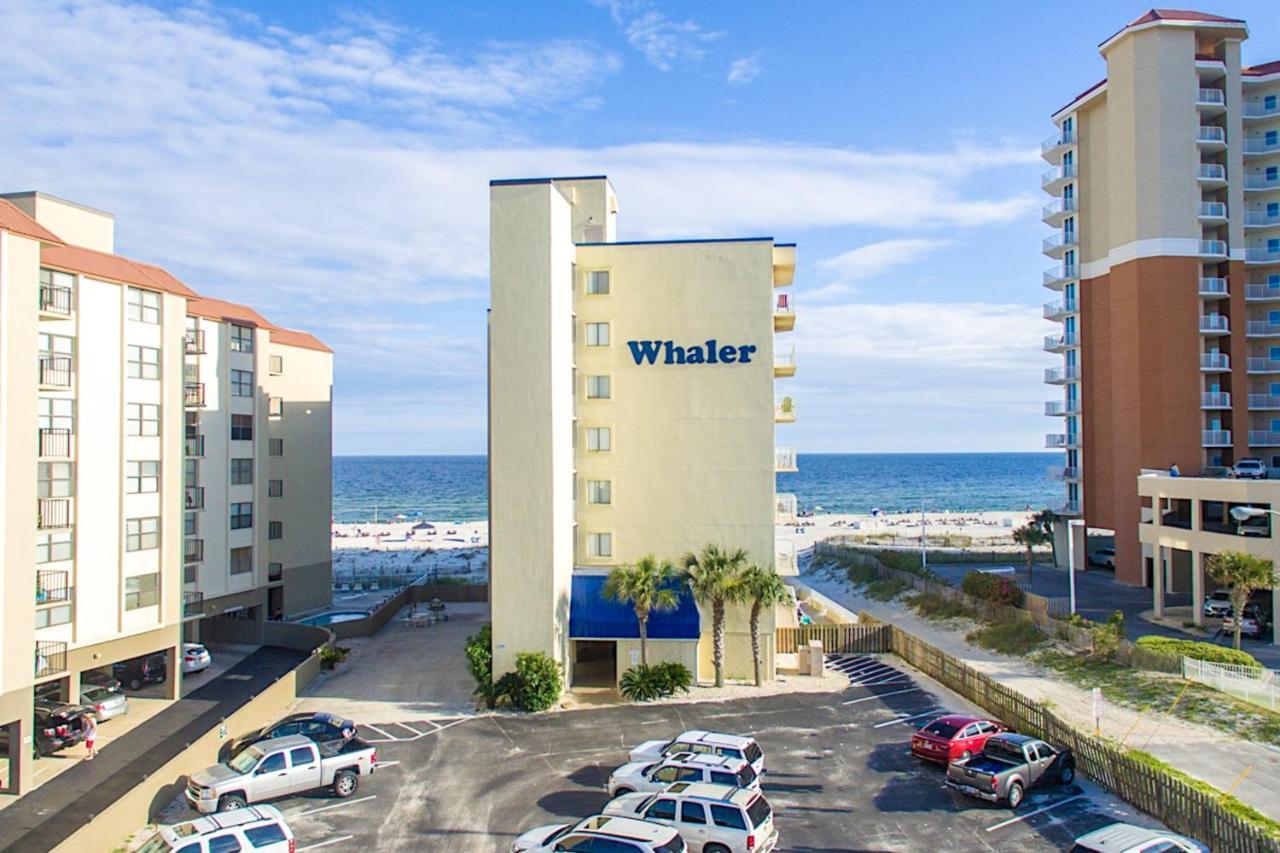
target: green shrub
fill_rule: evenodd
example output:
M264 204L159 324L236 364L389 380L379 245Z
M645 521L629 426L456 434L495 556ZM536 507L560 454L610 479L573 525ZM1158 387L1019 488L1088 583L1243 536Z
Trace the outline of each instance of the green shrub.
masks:
M678 691L687 692L692 684L692 675L688 669L679 663L669 662L648 666L641 664L626 670L621 678L620 687L622 694L632 701L645 702L674 695Z
M1119 648L1121 640L1125 637L1125 618L1123 612L1116 610L1105 624L1090 623L1089 631L1092 643L1091 655L1095 658L1105 660L1112 659Z
M961 588L965 594L1001 605L1021 607L1023 603L1023 591L1008 578L991 573L970 570L963 578Z
M342 661L346 658L350 651L349 647L333 646L325 646L320 649L319 655L319 659L322 669L333 669L336 664Z
M660 673L661 677L664 681L664 685L671 695L677 692L688 692L692 686L693 681L692 674L688 668L678 662L665 662L652 667Z
M866 585L865 593L867 597L877 601L887 602L895 598L902 593L911 588L907 582L895 579L885 579L872 582Z
M466 657L468 671L476 682L478 692L486 690L492 685L492 630L490 625L484 625L476 634L467 636L464 647L464 653Z
M1125 750L1125 755L1153 769L1167 774L1183 782L1192 788L1216 798L1226 811L1258 827L1273 837L1280 838L1280 824L1239 800L1234 796L1190 775L1144 751L1133 749ZM1160 638L1182 642L1173 638Z
M855 564L847 567L846 571L849 581L856 585L863 586L878 580L880 572L875 566L867 564Z
M1027 654L1044 644L1048 640L1029 619L1017 619L989 625L975 630L967 635L967 641L999 653L1022 656Z
M513 701L516 707L529 712L539 712L551 708L559 699L563 690L563 678L560 665L543 652L526 652L517 654L516 661L516 674L518 681L514 692Z
M907 598L906 603L913 608L924 618L935 620L944 620L967 617L973 617L974 613L964 605L956 600L932 593L918 593Z
M1147 651L1179 657L1188 657L1193 659L1215 663L1253 667L1262 666L1252 655L1243 651L1199 641L1160 636L1144 636L1135 641L1138 647Z

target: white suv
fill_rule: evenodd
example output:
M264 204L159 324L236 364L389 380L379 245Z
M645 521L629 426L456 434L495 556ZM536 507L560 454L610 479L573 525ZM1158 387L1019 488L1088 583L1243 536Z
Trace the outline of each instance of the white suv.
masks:
M637 793L620 796L606 805L604 814L643 819L675 827L694 853L770 853L779 841L770 804L759 791L720 785L678 782L656 794Z
M690 730L671 740L654 740L645 742L630 751L630 762L658 761L671 754L684 752L715 755L743 759L749 763L759 777L765 773L764 754L753 737L697 730Z
M598 815L586 819L577 824L562 824L543 826L525 833L518 837L511 846L512 853L533 853L537 851L609 851L613 853L687 853L688 848L680 834L669 826L642 820L606 815Z
M210 815L187 822L160 828L138 849L136 853L201 853L212 850L251 850L255 853L295 853L296 843L293 834L278 809L269 805L258 805Z
M630 762L616 769L609 778L607 789L611 797L634 792L656 792L675 782L705 782L759 790L760 780L751 765L743 759L716 755L685 753L668 754L661 762Z

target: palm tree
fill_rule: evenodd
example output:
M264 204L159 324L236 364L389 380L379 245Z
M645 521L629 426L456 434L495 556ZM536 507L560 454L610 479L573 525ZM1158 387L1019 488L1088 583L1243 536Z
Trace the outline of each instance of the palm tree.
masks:
M1206 570L1211 577L1230 588L1234 627L1234 649L1240 649L1243 611L1253 591L1272 588L1277 585L1278 580L1273 562L1246 553L1235 551L1224 551L1210 556L1206 562Z
M1056 540L1053 534L1053 526L1057 518L1051 509L1042 509L1034 514L1029 522L1043 529L1048 537L1053 555L1053 559L1055 566L1057 563Z
M1031 583L1034 558L1034 548L1045 544L1051 541L1051 536L1045 529L1034 521L1014 530L1012 535L1014 540L1025 547L1028 576L1028 587Z
M761 686L761 658L759 636L759 618L764 608L791 601L790 588L775 571L750 564L742 574L736 597L743 602L751 604L749 617L755 681L756 686Z
M686 553L682 558L681 563L688 577L689 587L696 600L711 607L713 618L713 663L715 670L715 686L723 687L725 612L727 602L735 599L743 570L747 562L747 553L742 549L727 551L713 544L703 547L701 554Z
M672 612L678 607L679 595L674 583L677 577L677 570L669 560L657 561L653 555L645 555L636 564L618 566L610 571L603 589L604 598L633 606L639 627L642 665L647 666L647 625L651 612Z

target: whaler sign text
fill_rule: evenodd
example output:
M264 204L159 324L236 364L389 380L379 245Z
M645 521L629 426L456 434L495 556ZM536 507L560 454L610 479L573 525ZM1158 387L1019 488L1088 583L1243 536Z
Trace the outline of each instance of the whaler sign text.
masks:
M661 363L666 364L746 364L751 362L751 355L757 351L756 345L720 345L714 338L702 344L680 346L671 341L655 340L627 341L627 345L636 364L640 365Z

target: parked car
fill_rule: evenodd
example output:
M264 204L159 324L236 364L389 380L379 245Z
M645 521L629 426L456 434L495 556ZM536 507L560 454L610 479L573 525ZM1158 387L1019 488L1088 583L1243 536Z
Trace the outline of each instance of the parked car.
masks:
M127 696L120 692L113 692L103 687L91 686L82 689L80 700L81 704L86 707L98 722L100 722L127 714L129 709Z
M293 834L280 811L273 806L261 805L217 814L170 826L160 827L137 849L137 853L167 853L178 850L188 853L203 851L231 851L250 850L256 853L294 853L296 845Z
M1097 549L1089 553L1088 558L1089 565L1102 567L1114 570L1116 566L1116 553L1114 548L1106 547Z
M1158 851L1192 853L1209 853L1210 848L1192 839L1163 830L1155 830L1117 822L1077 838L1069 853L1154 853Z
M241 808L245 805L328 787L337 798L348 798L357 790L360 776L370 775L376 770L376 749L357 738L324 747L299 734L255 743L227 761L191 774L186 791L186 799L198 811L204 814Z
M911 741L911 753L918 758L944 764L980 753L988 738L1007 729L1001 724L984 718L961 715L947 715L929 722L914 734Z
M122 688L121 682L113 676L111 667L100 667L96 669L82 671L80 678L81 685L90 685L102 687L110 692L119 693Z
M575 824L561 824L542 826L522 834L512 844L511 853L533 853L537 851L583 851L606 850L618 853L684 853L689 849L679 833L669 826L648 821L605 815L595 815Z
M1205 598L1202 610L1204 616L1211 618L1222 618L1232 610L1230 589L1218 589Z
M1058 750L1031 736L1005 732L991 737L986 742L982 752L968 759L961 759L948 765L946 785L965 794L992 802L1005 802L1014 810L1023 802L1027 790L1036 785L1051 783L1068 784L1074 779L1075 771L1074 759L1070 750Z
M672 753L659 762L629 762L614 770L607 783L607 789L611 797L634 792L656 792L675 782L704 782L756 789L760 789L760 778L749 763L742 759L723 756L687 753Z
M163 653L142 656L113 664L113 676L132 690L136 691L145 685L164 682L167 677L167 664Z
M204 645L197 643L184 643L182 649L182 660L181 669L184 674L196 673L208 668L211 664L211 655Z
M258 730L234 739L220 750L220 759L224 761L252 744L271 739L295 735L301 735L317 743L326 744L343 741L358 735L358 728L353 721L325 712L305 712L287 716Z
M694 853L770 853L778 844L778 833L769 801L758 791L722 785L678 782L655 794L632 793L616 798L605 806L604 814L645 819L676 828Z
M1233 476L1240 479L1249 479L1262 480L1267 478L1267 467L1262 459L1254 457L1247 457L1239 460L1235 463L1232 469Z
M715 755L743 759L750 763L758 776L766 772L763 752L753 737L699 730L689 730L670 740L653 740L645 742L630 751L630 762L657 761L668 755L685 752Z
M91 713L90 709L80 705L46 700L39 700L34 703L34 743L37 754L41 756L47 756L79 743L84 740L84 718Z
M1270 620L1266 611L1254 604L1247 604L1243 609L1243 615L1241 621L1241 634L1256 639L1263 639L1270 626ZM1235 618L1234 611L1229 610L1224 618L1221 626L1223 631L1234 632L1235 628Z

